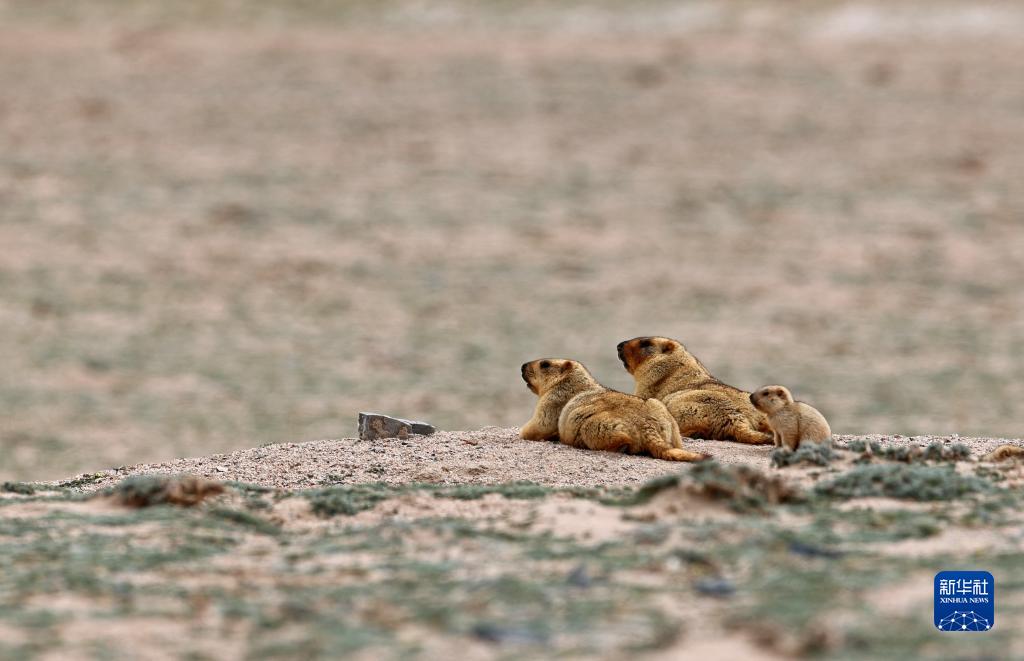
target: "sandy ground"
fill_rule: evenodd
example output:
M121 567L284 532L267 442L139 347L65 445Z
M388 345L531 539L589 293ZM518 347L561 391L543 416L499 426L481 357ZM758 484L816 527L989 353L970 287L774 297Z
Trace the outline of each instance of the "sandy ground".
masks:
M774 502L766 482L750 482L745 496L723 482L710 491L694 465L519 440L516 428L488 428L372 442L348 439L276 444L231 453L110 469L63 481L64 491L23 492L6 484L0 494L0 658L196 657L500 659L508 656L667 659L887 658L902 648L913 658L1024 653L1012 631L1023 622L1019 590L1024 519L1019 506L1024 464L977 462L979 456L1014 439L942 437L840 436L837 449L859 439L894 446L964 443L973 456L957 463L955 472L993 485L969 497L921 501L871 496ZM990 568L1000 583L999 627L982 640L938 640L928 618L934 572L955 565ZM103 490L131 476L182 473L204 476L233 485L197 507L126 508ZM728 474L732 466L753 467L793 494L856 469L855 452L829 464L768 468L770 447L687 439L688 446L711 454ZM632 488L666 473L676 474L648 499L632 500ZM592 495L534 487L528 496L506 486L519 480L552 487L596 487ZM490 491L458 496L457 485L496 485ZM953 476L935 462L917 468ZM876 457L872 467L885 468L891 461Z
M519 439L518 429L489 427L477 431L439 432L433 435L371 441L345 439L276 444L212 456L179 459L169 462L142 464L86 474L100 476L93 484L102 487L130 475L156 473L172 474L187 473L223 480L234 480L270 487L291 489L331 484L383 483L491 484L526 480L549 486L636 486L653 477L678 470L685 465L642 456L580 450L553 442L532 442ZM745 464L762 469L768 468L770 447L697 439L685 439L685 447L710 454L714 459L727 464ZM861 436L835 436L840 447L852 439L924 446L933 441L965 443L977 457L1008 441L1004 439L923 436L909 437L879 435Z

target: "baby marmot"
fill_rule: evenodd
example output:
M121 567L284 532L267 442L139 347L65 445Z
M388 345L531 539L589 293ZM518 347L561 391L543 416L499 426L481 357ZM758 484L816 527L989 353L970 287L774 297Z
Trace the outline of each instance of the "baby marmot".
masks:
M828 423L822 414L814 408L803 402L795 401L787 388L777 385L769 385L761 388L750 395L750 401L758 410L766 414L773 433L776 447L783 446L790 450L796 450L802 442L822 443L831 441L831 431Z
M655 399L643 399L601 386L580 362L564 359L540 359L522 365L521 373L531 391L540 397L533 416L522 428L521 437L528 440L558 439L567 445L597 450L650 454L658 458L677 461L701 461L708 456L683 449L678 425L661 402Z

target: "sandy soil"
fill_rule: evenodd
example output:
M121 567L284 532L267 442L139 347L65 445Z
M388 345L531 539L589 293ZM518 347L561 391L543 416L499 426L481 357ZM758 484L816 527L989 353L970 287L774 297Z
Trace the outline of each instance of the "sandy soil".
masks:
M269 487L294 489L329 484L383 483L491 484L526 480L549 486L636 486L649 479L687 466L650 457L586 451L551 442L532 442L519 439L518 429L489 427L476 431L440 432L433 435L371 441L344 439L275 444L223 454L123 467L82 475L99 477L92 486L102 487L130 475L154 473L172 474L187 473L223 480L235 480ZM685 447L710 454L714 459L727 464L744 464L767 470L771 447L686 438ZM861 436L835 436L840 447L852 439L924 446L933 441L966 443L977 457L1009 441L1005 439L922 436L910 437L878 435ZM795 468L791 475L814 470Z
M284 654L320 658L356 654L358 659L390 654L491 659L517 654L546 659L585 649L587 657L667 659L695 655L708 659L883 656L896 645L910 646L916 659L934 656L929 625L915 616L930 604L931 575L951 562L992 567L1001 582L1001 603L1013 603L1024 519L1017 504L1024 474L1022 463L980 464L977 457L1006 442L1024 446L1020 440L947 437L837 437L839 450L853 441L879 441L890 446L964 443L973 457L955 464L960 475L987 475L999 489L963 499L919 502L878 496L758 506L731 493L701 488L695 465L521 441L515 428L493 428L369 442L352 439L276 444L236 452L105 470L55 484L74 485L60 497L36 483L37 493L0 492L0 653L45 658L133 651L157 658L194 654L231 658ZM243 483L197 507L127 509L102 492L85 501L67 495L101 491L131 476L182 473ZM857 468L849 451L828 466L768 467L770 448L715 441L687 440L725 466L752 467L808 495L815 484ZM595 487L602 498L550 490L523 497L501 489L468 498L438 491L460 485L503 485L519 480L555 487ZM318 494L346 494L348 489L371 489L376 501L339 500L348 509L316 510ZM615 501L643 482L668 474L681 476L643 501ZM894 626L879 628L873 614L850 606L863 602L883 611ZM1001 634L983 641L987 649L1022 650ZM1000 611L1003 630L1020 622L1013 607Z

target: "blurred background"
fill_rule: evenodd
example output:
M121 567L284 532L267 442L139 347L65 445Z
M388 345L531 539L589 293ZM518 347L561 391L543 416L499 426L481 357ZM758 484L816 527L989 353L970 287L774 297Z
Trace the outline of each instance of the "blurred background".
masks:
M544 355L580 358L606 385L630 391L633 383L615 358L618 340L656 333L680 339L722 379L746 389L777 381L825 412L837 433L946 433L1020 437L1024 431L1024 6L1010 2L613 1L593 2L258 0L0 0L0 479L50 479L116 465L225 451L269 442L352 436L359 409L424 419L449 430L519 425L530 416L535 399L519 378L519 364Z

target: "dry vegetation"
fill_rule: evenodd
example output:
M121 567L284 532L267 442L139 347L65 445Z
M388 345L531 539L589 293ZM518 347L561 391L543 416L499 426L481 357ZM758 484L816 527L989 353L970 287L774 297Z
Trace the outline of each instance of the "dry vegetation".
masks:
M493 429L369 443L353 440L275 445L223 455L83 475L61 483L6 483L0 486L0 658L324 658L509 658L774 659L812 656L837 659L1016 658L1024 654L1019 628L1024 625L1021 485L1024 463L977 461L998 439L844 437L828 455L801 450L768 469L769 448L710 441L703 444L719 460L683 467L659 460L517 441L515 429ZM929 620L934 572L953 567L987 568L997 579L998 608L994 631L966 636L935 632Z

